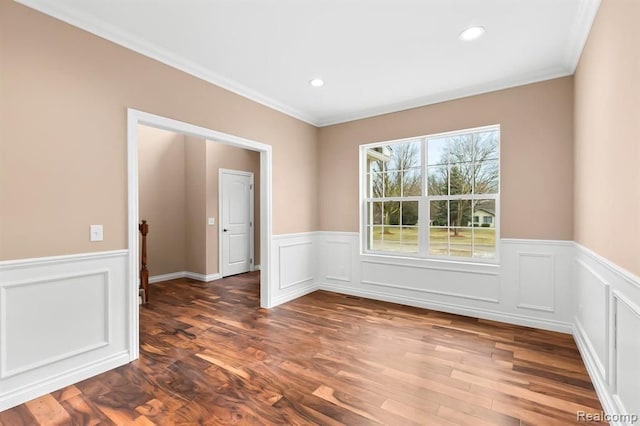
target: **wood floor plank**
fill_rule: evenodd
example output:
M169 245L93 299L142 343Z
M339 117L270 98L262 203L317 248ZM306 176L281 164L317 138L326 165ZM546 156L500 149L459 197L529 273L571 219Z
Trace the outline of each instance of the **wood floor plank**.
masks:
M77 425L214 425L225 424L350 425L373 424L403 425L555 425L575 424L577 409L597 414L602 409L571 336L507 324L319 291L267 311L259 307L259 273L249 273L205 283L183 278L151 285L152 301L140 308L140 358L136 361L0 413L0 426L72 424Z

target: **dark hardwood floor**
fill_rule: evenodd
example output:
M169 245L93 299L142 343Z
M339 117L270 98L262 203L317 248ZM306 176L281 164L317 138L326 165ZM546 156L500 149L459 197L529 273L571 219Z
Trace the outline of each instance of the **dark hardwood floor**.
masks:
M0 413L0 423L7 426L70 424L87 425L110 424L125 425L272 424L505 425L563 425L576 423L576 411L596 413L602 409L571 336L324 292L317 292L268 311L259 309L257 272L208 283L182 279L151 285L151 302L141 308L141 357L137 361Z

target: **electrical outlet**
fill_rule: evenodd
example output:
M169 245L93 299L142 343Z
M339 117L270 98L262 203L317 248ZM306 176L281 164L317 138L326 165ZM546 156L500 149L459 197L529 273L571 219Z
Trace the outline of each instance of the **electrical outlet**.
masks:
M94 242L97 241L103 241L103 225L99 224L101 225L90 225L90 241Z

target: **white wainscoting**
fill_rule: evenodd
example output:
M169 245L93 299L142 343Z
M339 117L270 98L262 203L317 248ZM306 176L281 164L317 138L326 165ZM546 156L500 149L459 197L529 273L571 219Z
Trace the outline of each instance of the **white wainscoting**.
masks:
M273 307L314 291L317 289L318 252L317 233L301 233L295 234L276 235L272 237L272 246L270 291L271 299L269 305Z
M604 409L610 415L640 414L640 279L597 254L576 243L575 264L575 295L576 301L574 327L574 336ZM614 420L611 424L626 424Z
M566 241L502 240L500 251L502 257L499 264L468 263L434 260L421 260L370 255L359 255L359 234L340 232L319 232L314 236L319 253L319 275L317 288L337 292L483 318L570 333L572 329L571 284L573 243Z
M127 262L127 250L0 262L0 411L129 362L128 337L128 306L126 278Z

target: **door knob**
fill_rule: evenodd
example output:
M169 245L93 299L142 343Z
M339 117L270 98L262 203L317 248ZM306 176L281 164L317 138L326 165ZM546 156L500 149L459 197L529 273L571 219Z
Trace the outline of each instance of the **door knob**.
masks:
M228 229L223 229L223 232L228 232Z

